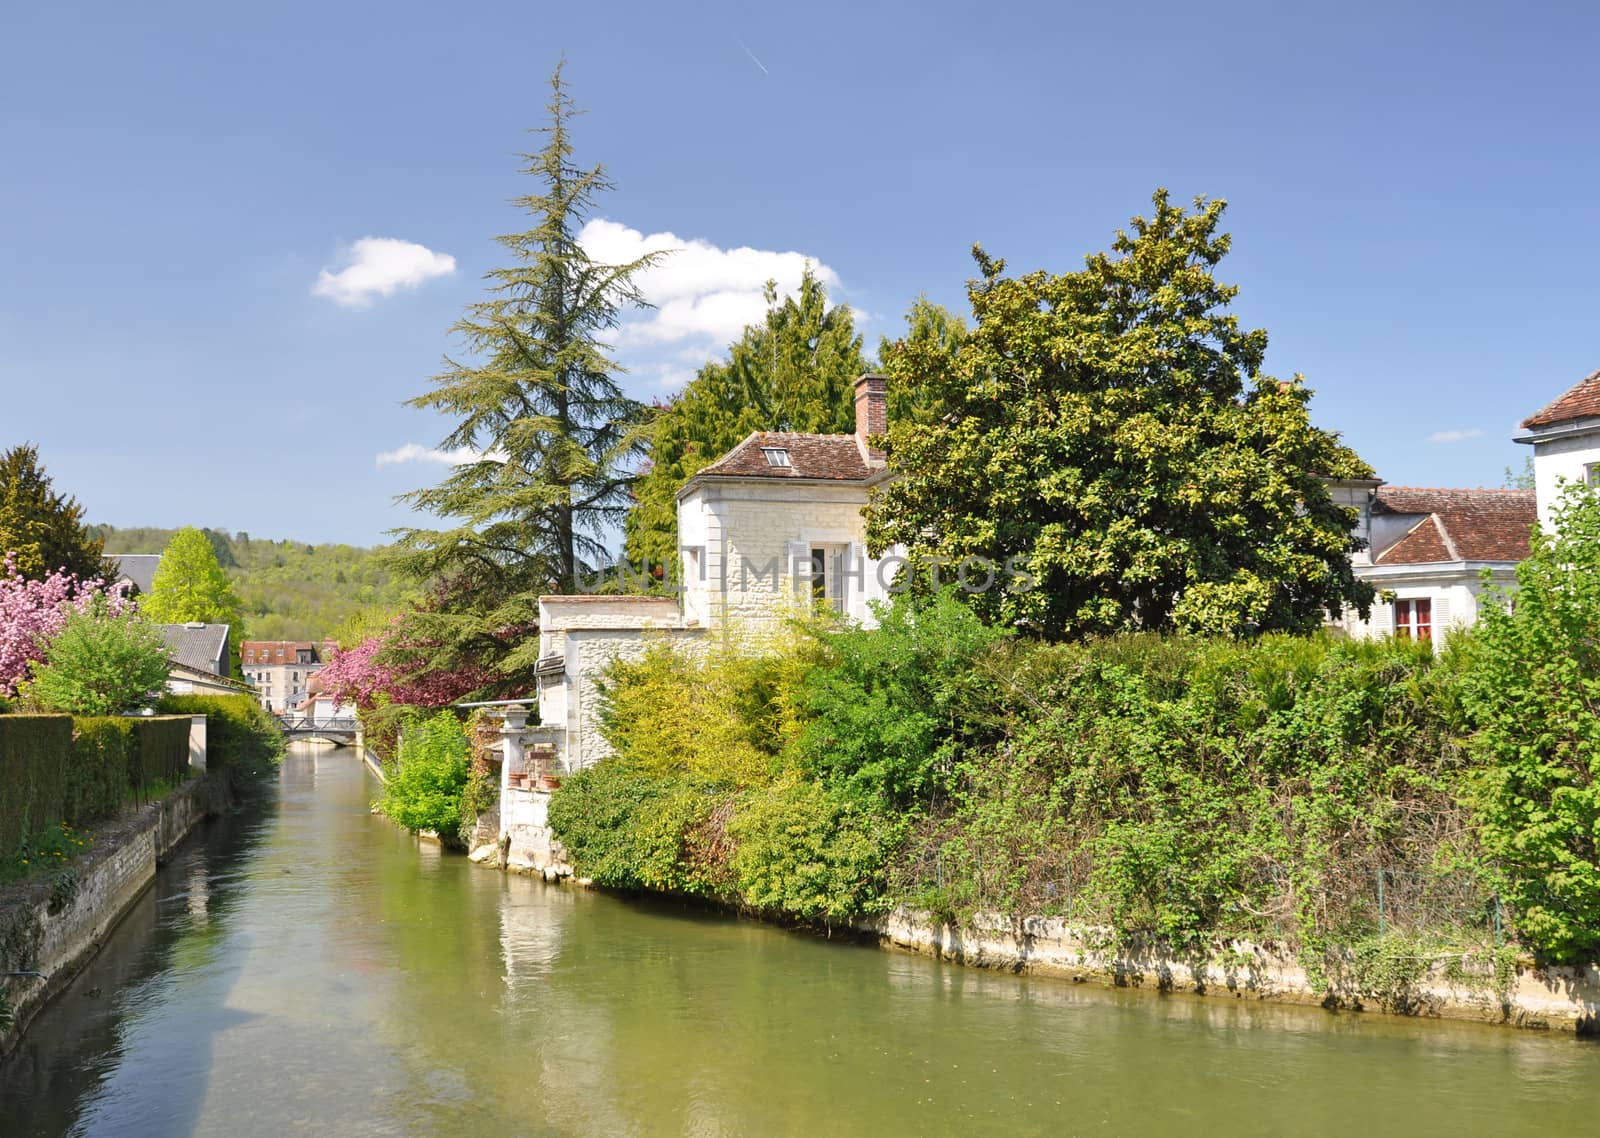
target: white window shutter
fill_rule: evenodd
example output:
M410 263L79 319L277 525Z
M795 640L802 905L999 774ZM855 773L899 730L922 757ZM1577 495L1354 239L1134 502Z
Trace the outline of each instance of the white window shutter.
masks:
M788 541L786 545L786 564L785 568L791 582L798 587L805 584L808 588L811 569L809 544L803 541Z
M1440 595L1433 601L1433 623L1436 630L1444 630L1450 622L1450 601L1448 595Z

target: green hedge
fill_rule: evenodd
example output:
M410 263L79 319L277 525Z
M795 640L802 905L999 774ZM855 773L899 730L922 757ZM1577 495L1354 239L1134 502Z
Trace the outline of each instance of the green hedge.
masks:
M63 819L83 823L112 815L120 809L130 795L129 756L134 749L132 719L116 717L85 717L74 720L70 762L66 769L62 814Z
M69 716L47 715L0 715L0 852L10 852L30 837L62 818L65 779L72 747L72 720Z
M190 719L186 716L153 717L82 717L74 719L71 758L64 777L62 819L75 826L114 815L129 799L144 800L155 785L181 783L190 776L188 749Z
M207 715L207 764L209 769L224 769L234 776L261 777L271 773L284 751L283 735L276 720L250 695L166 695L158 701L157 712L164 715Z
M176 784L189 778L189 743L191 718L188 714L136 719L135 735L138 741L137 754L130 755L129 774L133 789L142 796L152 786L158 783Z
M151 717L71 717L63 715L0 715L0 855L4 855L60 821L79 827L114 815L132 799L144 799L157 784L176 784L188 779L190 717L182 714Z

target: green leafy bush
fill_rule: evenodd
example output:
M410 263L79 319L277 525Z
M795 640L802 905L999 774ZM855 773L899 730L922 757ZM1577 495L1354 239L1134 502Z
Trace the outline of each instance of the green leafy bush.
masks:
M947 592L919 605L904 596L882 612L879 629L819 632L826 651L825 664L812 670L805 681L806 726L794 748L795 758L821 777L876 805L902 807L929 800L945 786L962 749L990 737L995 683L977 663L1004 636L982 624L971 610Z
M60 632L49 641L43 660L31 663L32 678L26 685L26 696L42 709L84 715L109 715L142 707L154 699L166 682L168 670L164 644L158 630L130 609L113 615L101 598L86 611L70 613Z
M1582 485L1570 485L1554 510L1555 534L1536 533L1530 557L1518 566L1515 605L1486 604L1469 650L1462 685L1462 703L1477 729L1471 744L1475 761L1469 797L1483 841L1502 872L1505 895L1516 910L1520 934L1544 955L1557 960L1589 959L1600 946L1600 718L1595 711L1600 694L1600 498Z
M603 762L565 778L549 803L549 824L565 848L576 871L603 887L629 889L643 887L640 871L641 856L638 835L642 819L647 818L668 788L662 780L643 776L622 758Z
M799 725L798 690L815 646L793 638L764 642L756 652L688 651L663 643L652 645L639 660L614 660L602 678L602 728L610 745L641 773L660 778L682 774L719 785L746 786L769 782L779 770L779 754L797 733Z
M775 784L742 797L727 829L733 845L730 862L741 901L752 908L831 923L881 911L886 905L886 873L890 855L902 839L903 823L865 812L856 798L793 774Z
M227 771L237 782L244 783L263 778L273 773L285 750L282 732L276 720L260 706L254 697L247 695L167 694L158 701L156 709L162 715L205 715L207 719L207 769Z
M457 844L462 824L462 800L470 778L471 742L460 719L451 711L441 711L429 717L415 719L405 728L396 761L390 765L379 809L387 817L413 832L433 831L445 842Z

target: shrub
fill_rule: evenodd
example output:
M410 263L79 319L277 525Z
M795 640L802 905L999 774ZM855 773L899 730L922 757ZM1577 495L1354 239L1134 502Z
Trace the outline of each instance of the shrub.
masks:
M1470 747L1476 760L1469 797L1486 847L1500 864L1506 897L1516 910L1520 934L1542 953L1555 960L1588 959L1600 945L1600 719L1594 712L1600 692L1600 498L1582 485L1569 485L1554 511L1555 534L1535 533L1531 556L1518 566L1515 605L1486 604L1466 655L1462 686L1462 703L1476 728Z
M414 719L405 729L396 760L390 767L379 810L398 824L414 832L431 831L450 844L458 843L462 822L462 799L470 778L471 742L462 723L453 712L441 711L429 717Z
M225 770L237 781L262 779L273 772L285 749L282 732L276 720L250 695L167 695L158 700L156 710L163 715L205 715L207 719L207 768Z
M108 715L137 708L151 702L164 685L169 671L161 633L130 609L114 613L101 597L85 610L69 613L62 628L47 644L43 660L31 662L32 679L25 686L28 697L44 709L83 715Z
M864 812L855 799L794 774L742 798L727 830L734 843L731 864L741 900L754 909L781 912L830 924L886 908L886 871L890 855L904 834L904 824Z
M62 628L69 614L87 611L97 603L103 604L112 612L120 612L126 603L121 589L108 589L98 580L80 580L66 573L52 573L41 580L30 580L23 577L12 554L8 553L0 561L0 697L10 697L27 678L31 664L43 658L44 648Z
M793 751L803 765L874 804L902 807L928 800L943 788L961 750L988 736L986 720L994 705L994 682L976 664L1004 635L984 626L970 610L947 592L918 605L906 594L882 612L879 629L820 633L827 652L826 663L807 676L804 695L808 721Z
M778 771L778 753L794 734L795 661L803 651L798 643L786 643L752 655L716 651L696 655L663 643L651 646L639 660L613 660L602 682L602 728L608 742L637 772L658 779L683 774L718 785L745 786L769 781Z

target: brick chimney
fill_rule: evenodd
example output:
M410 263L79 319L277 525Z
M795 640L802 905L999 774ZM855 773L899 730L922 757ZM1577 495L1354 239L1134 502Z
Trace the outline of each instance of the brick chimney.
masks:
M886 460L886 453L883 449L869 445L869 436L881 436L887 434L887 378L881 375L867 374L861 376L855 383L856 436L858 444L870 465L883 465Z

